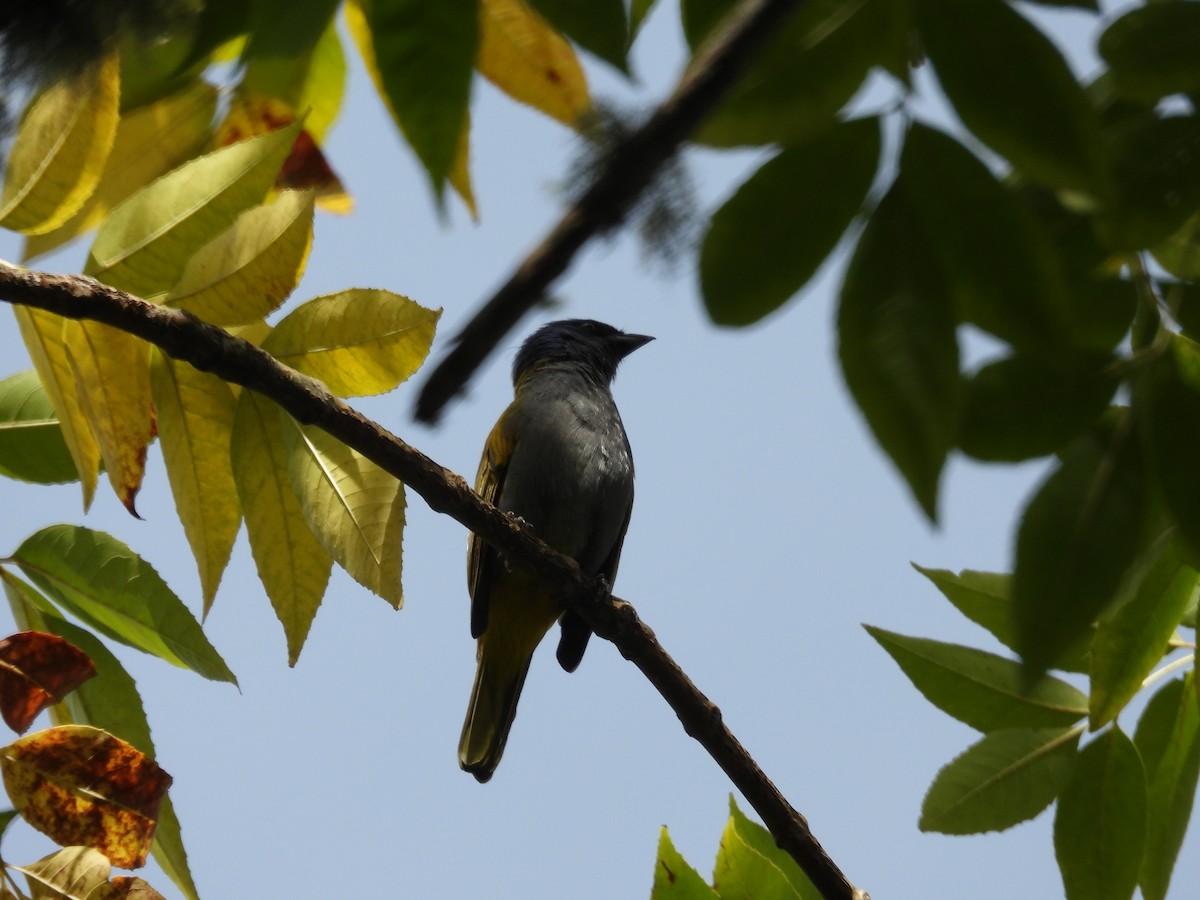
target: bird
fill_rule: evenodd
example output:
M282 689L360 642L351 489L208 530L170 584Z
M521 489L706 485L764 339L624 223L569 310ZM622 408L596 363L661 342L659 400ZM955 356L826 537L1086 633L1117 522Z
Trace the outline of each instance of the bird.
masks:
M475 491L499 508L521 518L547 545L576 560L585 575L603 578L611 589L631 515L634 493L634 468L630 444L610 388L620 361L654 338L625 332L595 320L575 319L548 322L525 340L513 361L514 398L489 433L478 470ZM468 545L468 586L471 599L470 630L477 643L477 670L459 746L459 765L482 783L490 780L502 756L534 650L556 620L561 623L557 660L568 673L579 665L592 632L574 612L564 611L544 584L472 532Z

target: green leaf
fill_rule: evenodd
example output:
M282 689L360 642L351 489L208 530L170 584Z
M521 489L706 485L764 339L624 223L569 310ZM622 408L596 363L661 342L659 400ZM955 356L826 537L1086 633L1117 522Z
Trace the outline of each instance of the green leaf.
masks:
M151 296L168 290L177 282L193 252L230 226L241 212L263 201L300 131L301 121L229 146L186 163L133 194L114 209L100 227L87 262L86 272L109 284L141 296Z
M1101 621L1093 643L1091 661L1090 726L1093 731L1114 719L1140 689L1144 679L1163 658L1168 648L1168 643L1190 602L1200 574L1182 559L1174 540L1169 536L1161 541L1154 561L1137 586L1133 598L1120 607L1112 616Z
M32 371L25 371L0 380L0 474L18 480L42 484L55 484L79 480L79 476L66 444L53 406L36 373Z
M874 177L880 150L879 122L875 118L843 123L816 138L788 148L766 163L713 215L701 251L699 267L701 290L707 310L714 323L725 325L750 325L775 310L809 281L839 241L857 213Z
M363 5L373 40L375 61L389 105L407 139L429 175L439 198L457 154L467 115L478 37L478 0L448 0L432 3L422 0L375 0Z
M263 319L284 302L301 278L312 242L314 195L312 191L282 191L273 203L252 208L242 213L232 225L211 241L196 250L165 300L166 305L183 309L209 322L223 326L246 325Z
M1064 58L1047 36L1003 0L919 0L915 3L920 34L942 88L967 127L1031 179L1054 187L1075 189L1099 197L1105 196L1098 151L1100 132L1096 114Z
M834 125L836 114L862 86L871 68L904 56L908 31L905 6L895 0L865 0L849 4L839 0L810 0L797 10L751 68L736 84L695 136L697 143L726 147L772 143L790 144L802 141ZM737 6L735 0L720 0L716 3L685 3L685 32L694 51L728 12Z
M1021 728L994 732L985 736L941 770L925 797L919 823L920 830L954 834L972 834L1005 829L1032 818L1052 803L1070 775L1081 727L1069 730Z
M1155 260L1168 272L1178 278L1193 280L1200 279L1200 215L1193 215L1179 230L1151 249ZM1195 285L1187 286L1196 289Z
M1136 886L1146 832L1147 794L1142 765L1134 744L1114 725L1080 751L1070 777L1060 796L1054 824L1054 845L1068 900L1129 900Z
M283 413L275 404L250 391L242 391L237 402L231 444L234 475L245 518L251 550L262 584L285 631L290 666L295 664L322 599L333 563L309 528L290 482L283 433Z
M309 527L324 548L354 579L398 609L402 604L401 552L405 513L405 495L402 483L362 455L314 426L304 426L286 420L282 428L291 483Z
M4 834L11 823L19 817L19 813L14 809L0 810L0 839L2 839Z
M750 845L738 830L736 822L732 814L722 836L713 873L713 887L722 898L754 898L758 900L801 900L802 896L793 886L783 872L774 862Z
M666 826L661 830L655 866L651 900L716 900L719 896L687 862L672 844Z
M631 43L639 33L646 19L656 4L658 0L632 0L630 11L630 27Z
M1072 685L1047 675L1030 688L1024 687L1020 663L991 653L961 645L902 635L871 626L864 626L868 632L892 657L916 687L930 702L949 715L982 732L991 732L1018 727L1041 728L1063 727L1073 724L1087 715L1087 698Z
M1194 2L1159 2L1132 9L1112 22L1098 39L1098 51L1110 69L1115 87L1120 94L1150 103L1168 95L1200 90L1200 8Z
M937 130L917 124L909 128L900 164L909 200L944 269L960 319L972 323L1017 347L1035 350L1047 356L1059 356L1066 317L1066 286L1054 243L1016 197L996 180L985 164L958 141Z
M986 629L1006 647L1015 650L1017 645L1017 629L1011 596L1011 575L968 570L956 574L947 570L927 569L914 564L914 568L933 582L948 600L967 618ZM1088 672L1091 637L1090 632L1054 663L1053 668L1082 673Z
M938 485L944 461L955 440L962 385L958 368L958 348L950 299L931 247L916 221L899 181L882 201L869 222L850 261L842 289L838 317L839 355L845 380L879 443L896 464L928 517L936 521Z
M1200 773L1200 708L1195 691L1195 670L1163 686L1150 700L1138 724L1134 739L1145 769L1148 790L1147 835L1139 880L1145 900L1165 900L1175 864L1189 824Z
M1200 481L1195 476L1194 442L1200 441L1200 345L1181 335L1170 335L1163 350L1140 373L1134 384L1134 403L1149 471L1193 556L1200 559Z
M1136 250L1165 241L1181 229L1200 207L1200 118L1194 115L1143 119L1113 130L1106 143L1115 192L1113 207L1099 222L1105 241L1116 250Z
M630 41L630 26L626 16L626 4L621 0L591 0L583 4L576 0L527 0L530 4L557 29L576 43L623 72L628 72L626 55Z
M792 857L778 846L773 836L761 825L749 819L738 807L732 794L730 797L730 815L729 822L738 837L745 843L747 847L760 855L782 873L796 894L805 900L820 900L822 895Z
M1125 574L1143 548L1148 495L1136 441L1123 418L1112 433L1098 432L1078 440L1064 452L1061 464L1046 478L1025 510L1016 539L1013 592L1018 633L1018 647L1031 677L1040 674L1083 636L1116 595Z
M57 604L107 636L210 679L237 683L235 677L209 642L194 617L153 568L127 546L110 535L79 526L57 525L42 529L25 540L12 556L21 570Z
M380 394L391 390L414 373L424 361L430 348L441 310L430 310L406 297L383 290L351 289L339 293L316 298L299 306L280 321L263 343L263 347L283 363L325 382L332 392L341 396L359 396Z
M1076 360L1061 360L1057 363L1031 356L1016 354L986 365L968 379L959 444L966 454L984 461L1020 461L1053 453L1094 425L1107 408L1121 380L1111 370L1113 356L1107 355Z

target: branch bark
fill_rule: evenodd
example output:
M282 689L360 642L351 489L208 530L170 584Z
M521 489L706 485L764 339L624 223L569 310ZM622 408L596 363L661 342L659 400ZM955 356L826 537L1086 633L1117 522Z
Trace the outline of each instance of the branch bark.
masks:
M622 655L638 667L674 710L686 732L704 747L760 816L780 847L793 857L827 900L869 900L867 894L855 888L821 847L804 818L788 802L722 721L720 710L691 682L629 603L610 595L602 581L585 578L575 562L541 542L527 525L482 500L460 476L443 467L348 406L317 381L286 366L261 349L183 311L153 304L86 277L37 273L0 261L0 298L70 318L92 320L126 331L155 345L174 358L265 395L302 423L315 425L368 458L417 492L433 510L450 516L538 574L555 589L562 603L582 616L599 636L614 643Z
M433 369L420 391L414 412L416 419L433 424L440 416L446 405L461 392L475 371L525 314L543 298L551 284L568 269L577 252L594 236L615 226L662 166L724 98L763 47L799 5L802 0L743 0L713 37L700 49L673 92L641 127L613 149L593 184L568 208L561 219L454 338L452 349Z

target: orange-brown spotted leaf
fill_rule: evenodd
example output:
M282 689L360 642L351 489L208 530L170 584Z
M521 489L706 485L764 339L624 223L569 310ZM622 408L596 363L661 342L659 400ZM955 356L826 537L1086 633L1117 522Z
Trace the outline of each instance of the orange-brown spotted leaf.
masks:
M523 0L483 0L480 10L480 40L476 65L481 74L514 99L527 104L571 127L591 106L585 75L571 44Z
M40 900L50 900L58 898L97 900L163 900L162 896L142 879L128 876L117 876L109 880L110 862L103 854L91 847L66 847L29 865L12 867L25 875L29 884L31 896Z
M78 648L57 635L27 630L0 640L0 713L10 728L19 733L24 732L39 713L50 705L63 699L66 695L97 673L90 659Z
M142 867L152 842L161 803L173 779L151 759L127 743L99 729L88 726L72 725L49 729L21 738L0 750L0 772L12 803L28 823L62 845L88 846L100 851L115 865L126 869Z
M276 189L313 189L320 208L339 213L349 213L353 207L353 200L346 192L337 174L333 171L313 136L302 127L276 180ZM269 132L296 121L297 115L292 106L281 99L243 89L237 92L226 116L217 132L216 141L218 146L225 146L250 137Z
M99 445L108 478L119 499L132 515L137 515L134 502L144 474L147 449L152 436L152 410L148 344L128 333L100 323L69 320L63 326L71 366L76 376L76 393L82 410Z

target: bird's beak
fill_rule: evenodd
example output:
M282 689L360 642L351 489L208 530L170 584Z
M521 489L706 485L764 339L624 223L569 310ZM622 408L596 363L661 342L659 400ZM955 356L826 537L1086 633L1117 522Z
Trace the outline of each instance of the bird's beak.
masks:
M621 333L610 338L609 342L614 351L617 358L622 359L654 339L654 337L645 335Z

